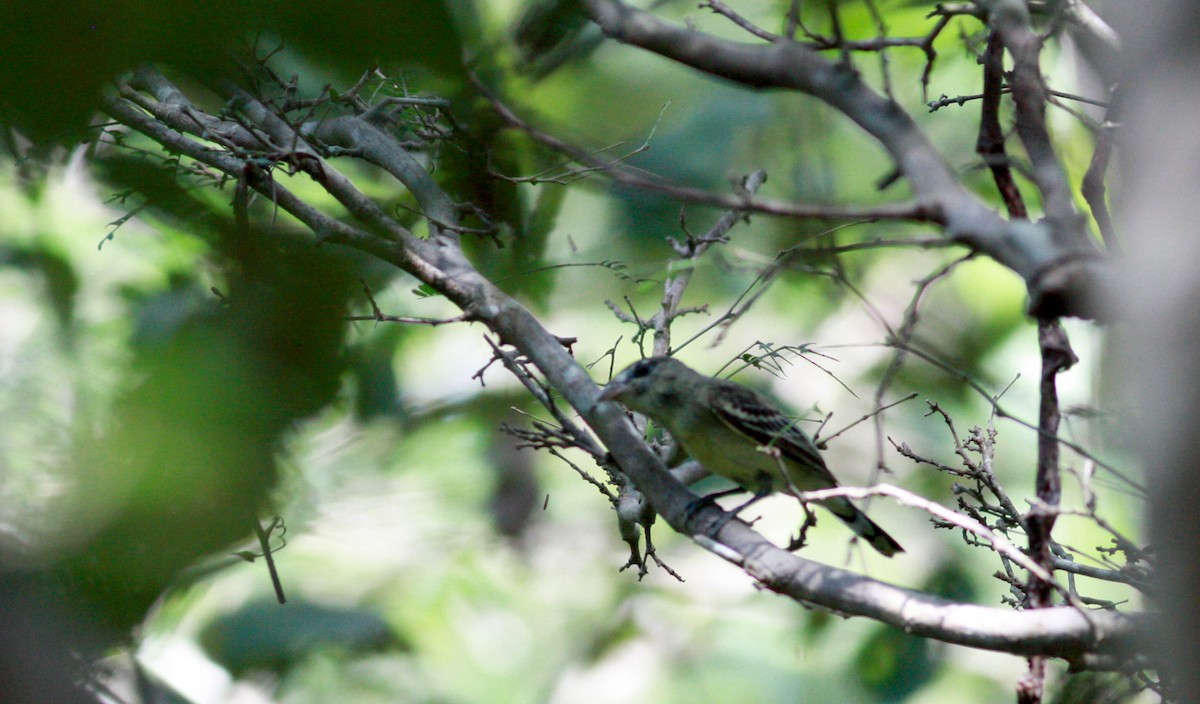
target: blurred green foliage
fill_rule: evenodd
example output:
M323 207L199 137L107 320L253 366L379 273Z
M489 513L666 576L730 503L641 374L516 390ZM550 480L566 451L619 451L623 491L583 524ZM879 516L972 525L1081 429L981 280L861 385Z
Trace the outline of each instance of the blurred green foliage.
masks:
M0 267L16 269L40 278L45 296L57 319L62 332L69 337L72 330L76 300L80 282L68 256L41 242L0 247Z
M281 674L302 663L307 656L323 650L350 654L386 649L405 650L403 642L380 616L368 609L335 607L292 600L284 610L273 599L244 603L237 611L215 619L206 626L200 637L200 642L211 657L235 675L242 675L255 670L266 670Z
M233 60L272 53L281 77L297 73L301 90L344 89L377 63L411 90L447 96L457 130L430 158L429 169L455 200L470 206L467 254L482 271L545 318L553 333L580 338L573 352L598 380L637 355L634 326L616 321L606 305L653 314L674 253L664 239L683 237L679 203L586 178L565 185L517 183L562 163L504 124L464 80L463 59L505 100L542 127L615 158L650 140L631 164L688 185L727 192L730 179L765 167L767 197L812 202L870 202L902 197L903 184L878 192L888 162L856 131L812 100L713 82L629 48L605 46L573 0L531 2L255 3L224 1L188 7L146 2L6 5L0 55L12 69L0 76L0 104L9 138L0 228L0 311L12 341L0 345L0 377L21 397L0 401L0 537L40 535L53 549L37 555L57 591L117 634L196 640L233 675L264 668L283 674L275 693L281 701L315 701L351 690L363 701L593 701L597 691L623 702L721 700L926 702L947 691L986 692L1007 701L1011 677L950 658L948 650L889 628L840 619L755 592L746 578L656 525L660 555L685 576L682 584L655 570L642 582L617 571L625 558L607 502L562 462L524 448L498 429L543 413L496 365L474 378L491 357L477 326L413 327L344 318L369 313L364 282L383 312L437 318L456 314L445 299L377 261L335 246L321 246L263 198L252 204L249 232L232 220L232 183L219 190L132 136L123 150L90 148L87 191L56 197L53 184L80 176L52 160L38 181L26 156L94 137L96 95L140 61L156 61L189 88L249 79ZM882 222L831 225L752 217L696 263L685 304L709 308L676 322L675 342L703 333L683 354L690 363L713 372L744 351L811 344L823 355L787 356L777 374L750 368L739 377L801 410L837 410L830 431L863 414L893 355L882 343L914 294L913 283L963 254L961 250L871 248L876 240L930 237L923 226ZM963 384L957 369L997 393L1023 372L1005 402L1031 418L1030 334L1018 282L988 260L971 260L929 286L915 339L954 369L907 360L884 401L915 391L950 408L963 432L990 419L990 406ZM1007 588L988 577L996 565L911 513L877 502L871 512L915 547L903 565L863 562L870 574L955 599L995 605ZM276 513L287 517L289 545L275 555L293 602L283 607L260 599L271 592L264 566L228 557L249 544L254 522ZM953 465L955 448L942 421L911 402L887 413L887 436ZM976 27L962 17L941 37L933 91L971 93L978 69L959 38ZM970 112L946 110L921 118L956 166L976 166ZM877 438L865 423L831 445L830 464L849 483L866 483ZM346 172L406 224L420 232L413 199L384 174L348 165ZM894 481L950 505L952 479L884 449ZM1004 425L999 470L1020 496L1028 496L1032 437ZM880 3L895 33L928 31L927 3ZM798 522L794 505L767 502L761 528L783 541ZM807 556L840 565L847 559L843 535L818 529ZM722 19L678 1L659 8L709 31L732 32ZM865 38L877 30L863 2L843 2L843 32ZM896 76L920 75L923 53L897 49L889 64ZM700 235L720 213L689 205L685 227ZM747 9L748 14L777 31L782 2ZM921 113L921 87L896 83L897 101ZM735 322L712 328L716 316L747 299L755 304ZM805 5L807 23L828 32L827 16ZM1135 524L1134 509L1117 499L1114 520ZM1090 682L1074 677L1066 687L1087 693ZM581 471L597 472L587 459L571 455ZM105 240L105 223L124 222ZM873 58L862 69L877 82Z
M378 62L391 68L422 67L456 80L462 77L462 45L459 33L472 34L475 15L468 0L443 3L438 0L366 1L349 9L342 3L321 1L299 4L282 1L218 0L214 2L170 5L142 0L95 0L67 3L42 3L21 1L6 3L0 10L0 25L6 28L0 44L0 63L15 69L0 72L0 115L42 147L88 138L97 95L118 75L147 60L185 68L194 78L213 82L231 75L230 51L255 44L263 53L275 50L282 40L341 78L353 77Z
M112 162L106 178L142 193L148 203L142 217L187 222L194 236L207 240L210 262L223 274L215 295L202 293L197 284L179 284L136 302L133 317L139 321L131 364L120 386L124 387L98 435L80 429L77 465L87 501L74 509L98 530L82 543L83 553L68 562L73 585L121 631L137 623L175 574L185 566L242 538L265 509L267 496L277 477L276 456L284 433L296 423L326 407L335 396L343 370L344 318L362 256L335 249L314 250L309 240L294 233L265 230L242 233L227 215L210 211L161 172L130 162Z

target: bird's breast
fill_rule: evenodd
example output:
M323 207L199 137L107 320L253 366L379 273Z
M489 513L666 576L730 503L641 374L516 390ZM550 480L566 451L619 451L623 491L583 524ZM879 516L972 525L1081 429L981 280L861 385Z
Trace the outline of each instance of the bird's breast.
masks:
M763 486L764 477L780 477L779 461L767 453L759 450L753 440L730 429L721 422L705 425L705 431L687 434L686 438L675 435L689 455L711 472L724 477L751 491L756 491ZM781 482L775 490L783 489Z

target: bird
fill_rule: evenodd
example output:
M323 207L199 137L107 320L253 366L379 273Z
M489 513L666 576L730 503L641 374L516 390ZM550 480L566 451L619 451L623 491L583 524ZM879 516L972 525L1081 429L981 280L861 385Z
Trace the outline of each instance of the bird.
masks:
M599 401L617 401L633 411L644 414L669 432L684 451L711 472L726 478L755 495L716 525L715 532L749 504L775 492L797 495L801 492L835 488L838 484L811 439L789 418L760 393L733 381L705 376L672 357L660 356L638 360L615 376L599 395ZM817 502L840 519L882 555L889 557L904 551L900 544L845 497L837 497ZM720 492L698 500L702 505L730 492Z

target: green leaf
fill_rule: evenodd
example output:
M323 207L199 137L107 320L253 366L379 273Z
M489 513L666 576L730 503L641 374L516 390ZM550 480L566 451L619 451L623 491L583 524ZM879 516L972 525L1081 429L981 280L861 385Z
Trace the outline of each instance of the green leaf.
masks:
M63 332L69 332L73 321L75 298L80 286L79 278L71 262L60 254L52 251L41 244L35 243L27 246L11 247L0 247L0 266L8 266L41 276L48 298Z
M260 55L275 48L262 38L273 34L276 40L336 72L355 76L377 64L390 69L421 68L460 84L463 80L461 27L477 35L474 4L468 0L408 0L401 2L370 0L349 5L331 0L297 3L284 1L211 0L204 3L164 3L147 0L86 0L68 3L20 1L0 4L0 24L4 29L4 40L0 42L0 62L11 69L0 73L0 118L43 147L87 138L87 125L98 104L99 95L119 74L133 70L139 62L153 62L174 67L201 81L211 83L240 76L228 54L258 40Z
M425 298L436 297L442 295L438 291L428 284L422 284L411 291L419 298Z
M200 641L208 655L236 676L256 669L283 674L309 654L325 648L351 653L408 648L387 623L376 613L367 609L338 607L293 600L284 606L272 601L262 600L246 604L236 611L212 621L201 633Z

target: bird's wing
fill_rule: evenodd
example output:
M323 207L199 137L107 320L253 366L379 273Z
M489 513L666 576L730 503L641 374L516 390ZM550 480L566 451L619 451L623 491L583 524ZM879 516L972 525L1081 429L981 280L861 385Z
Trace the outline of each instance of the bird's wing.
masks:
M761 446L777 448L783 456L820 475L834 487L837 483L811 440L796 425L796 421L781 413L757 393L736 383L729 382L714 385L711 390L710 404L718 418L734 431L751 439Z

